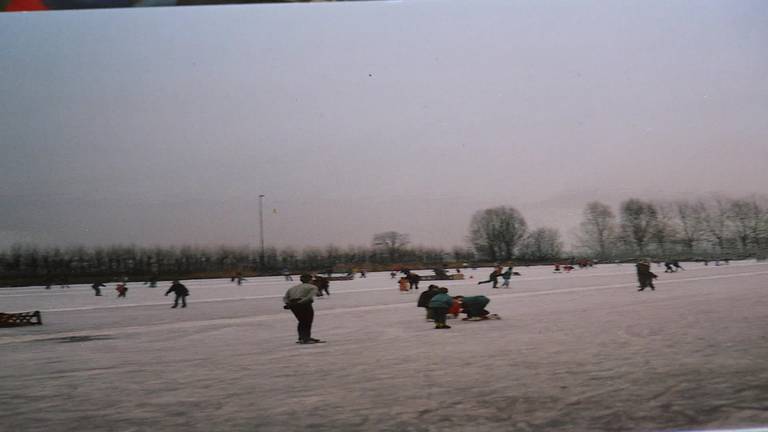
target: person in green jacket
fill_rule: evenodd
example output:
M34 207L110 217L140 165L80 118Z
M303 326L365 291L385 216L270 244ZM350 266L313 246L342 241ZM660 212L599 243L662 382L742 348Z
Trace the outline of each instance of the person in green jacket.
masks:
M492 318L490 313L485 309L490 301L488 297L481 295L473 296L461 297L463 312L467 314L467 317L462 320L480 320Z
M452 328L446 324L446 319L447 313L454 301L452 297L448 295L448 289L444 287L438 288L438 293L431 298L429 302L429 308L432 312L433 317L435 324L435 329L448 329Z

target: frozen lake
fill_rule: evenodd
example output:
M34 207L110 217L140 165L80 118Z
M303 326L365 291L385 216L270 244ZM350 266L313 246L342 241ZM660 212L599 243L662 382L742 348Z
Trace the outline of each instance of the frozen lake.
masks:
M435 282L456 294L490 296L489 310L502 316L503 320L479 322L450 321L451 330L435 330L415 305L417 294L401 294L387 273L370 273L367 279L331 282L331 297L316 300L313 336L328 340L328 344L297 346L294 315L282 309L281 295L293 284L280 277L251 278L239 287L227 280L182 281L192 291L187 309L169 309L173 298L162 296L170 283L162 281L155 289L131 282L126 299L117 299L113 282L96 298L88 285L0 289L0 311L43 310L44 326L0 329L0 431L354 431L616 431L689 430L768 426L768 263L734 262L724 267L683 262L686 271L670 274L655 266L657 291L637 292L633 265L607 265L555 275L550 267L519 267L510 289L491 289L490 284L476 285L491 269L467 270L472 280Z

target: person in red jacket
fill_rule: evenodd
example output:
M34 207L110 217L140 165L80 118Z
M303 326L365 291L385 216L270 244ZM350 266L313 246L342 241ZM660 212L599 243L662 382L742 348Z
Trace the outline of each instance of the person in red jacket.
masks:
M448 315L453 315L454 318L458 318L459 315L462 307L461 296L454 296L453 299L454 300L451 306L448 311Z

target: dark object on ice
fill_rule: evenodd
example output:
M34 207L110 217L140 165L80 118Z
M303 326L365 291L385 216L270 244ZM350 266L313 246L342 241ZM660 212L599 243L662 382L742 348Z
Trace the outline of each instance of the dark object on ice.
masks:
M243 282L247 280L247 279L244 278L241 272L237 272L232 278L231 276L231 282L237 282L235 283L239 286L242 285Z
M329 288L329 278L324 277L319 275L315 275L311 283L317 287L318 291L318 296L324 296L323 292L330 297Z
M103 295L101 293L100 287L107 287L101 282L96 282L91 286L95 293L95 296L99 296Z
M99 340L110 340L115 338L107 335L83 335L81 336L70 336L61 338L49 339L45 340L54 340L60 343L66 343L87 342Z
M158 277L156 275L152 275L148 280L144 282L144 285L149 285L150 288L156 288L157 286Z
M414 289L419 290L418 285L421 279L421 276L415 273L411 272L409 272L406 277L408 279L409 285L409 289Z
M14 327L32 325L42 325L41 313L38 310L33 312L7 313L0 313L0 327Z
M174 304L173 304L172 308L177 308L180 300L182 304L182 308L186 308L186 297L190 294L188 289L182 284L178 280L174 280L170 288L166 291L165 296L166 296L172 292L175 294Z
M640 286L638 291L642 291L649 286L652 290L655 290L655 286L653 284L653 279L657 278L657 275L651 272L650 261L648 260L642 260L636 264L637 273L638 281Z

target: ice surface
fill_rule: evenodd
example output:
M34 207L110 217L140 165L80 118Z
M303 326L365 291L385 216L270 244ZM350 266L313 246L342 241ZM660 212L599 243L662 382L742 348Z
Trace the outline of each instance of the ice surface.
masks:
M726 267L683 262L686 271L669 274L658 268L657 291L637 292L633 266L612 264L555 275L550 267L519 267L510 289L491 289L490 284L476 285L491 269L468 270L473 280L436 282L455 294L490 296L489 311L500 314L503 320L479 322L450 321L451 330L435 330L415 305L417 294L401 294L388 273L369 273L367 279L331 282L331 297L317 299L313 336L328 340L328 344L297 346L295 318L281 307L282 293L293 284L280 277L252 278L239 287L227 280L183 281L191 291L188 309L169 309L173 296L163 297L168 281L153 289L130 281L127 299L118 299L112 283L96 298L88 285L0 289L0 311L43 310L43 326L0 329L0 431L547 431L636 431L768 426L768 264L734 261Z

